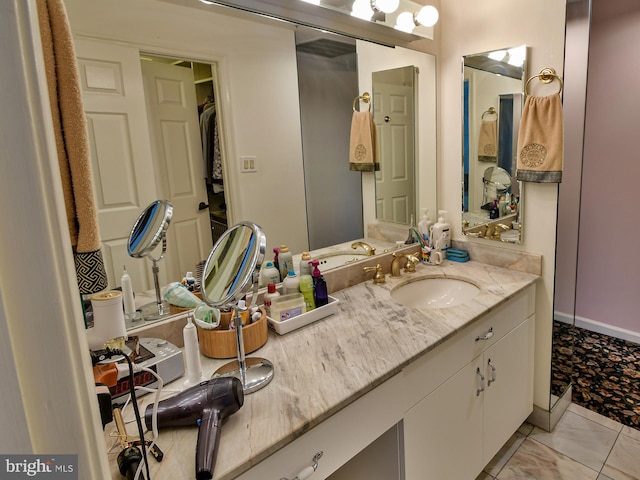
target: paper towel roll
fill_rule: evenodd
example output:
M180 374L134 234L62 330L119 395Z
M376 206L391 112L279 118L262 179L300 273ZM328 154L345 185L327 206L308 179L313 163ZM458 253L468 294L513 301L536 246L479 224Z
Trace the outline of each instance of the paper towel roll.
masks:
M123 305L122 292L118 291L105 291L91 296L91 301L93 309L94 323L92 338L90 345L91 348L100 348L105 344L111 348L123 348L127 334L124 316Z

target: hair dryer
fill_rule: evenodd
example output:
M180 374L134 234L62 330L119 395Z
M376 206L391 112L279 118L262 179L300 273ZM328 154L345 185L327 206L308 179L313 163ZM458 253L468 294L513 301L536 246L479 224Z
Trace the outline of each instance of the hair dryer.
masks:
M241 381L235 377L221 377L202 382L170 398L158 403L157 422L158 428L197 425L200 420L196 449L196 480L208 480L213 478L213 472L216 460L219 441L221 424L224 419L238 411L243 404L244 395ZM145 423L148 429L152 428L153 405L148 405L145 412Z

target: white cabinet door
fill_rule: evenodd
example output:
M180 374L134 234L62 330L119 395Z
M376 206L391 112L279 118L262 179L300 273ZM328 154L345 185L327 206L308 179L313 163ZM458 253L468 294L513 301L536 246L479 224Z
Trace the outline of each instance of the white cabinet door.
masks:
M488 463L527 417L531 413L533 406L533 331L535 319L531 317L522 323L484 353L483 362L487 384L484 393L484 466Z
M405 449L405 468L406 480L458 480L473 479L483 467L482 445L483 427L482 393L478 396L479 380L478 369L482 368L479 359L470 363L448 380L409 411L404 417Z

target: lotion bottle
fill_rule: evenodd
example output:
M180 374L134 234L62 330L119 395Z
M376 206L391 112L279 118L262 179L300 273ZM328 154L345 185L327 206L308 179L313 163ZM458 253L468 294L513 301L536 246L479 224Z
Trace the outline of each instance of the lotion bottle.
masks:
M282 281L284 281L288 274L289 270L295 270L294 267L292 255L289 249L286 245L281 245L279 255L278 254L279 269L281 276Z
M282 281L283 291L284 295L295 293L300 293L299 290L300 280L293 269L290 269L286 278Z
M281 282L280 276L280 272L274 265L272 261L266 261L265 265L260 274L261 286L268 286L269 282L270 283L276 284Z
M308 263L312 260L310 252L303 252L301 256L299 267L300 276L307 275L311 275L312 273L312 269L310 264Z
M123 274L121 278L121 285L123 298L124 310L125 318L132 316L136 311L131 279L129 275L126 270L126 265L123 268Z
M446 211L440 209L439 214L438 222L434 224L431 230L431 243L432 247L436 247L436 245L438 249L445 250L451 247L451 242L450 225L446 221Z

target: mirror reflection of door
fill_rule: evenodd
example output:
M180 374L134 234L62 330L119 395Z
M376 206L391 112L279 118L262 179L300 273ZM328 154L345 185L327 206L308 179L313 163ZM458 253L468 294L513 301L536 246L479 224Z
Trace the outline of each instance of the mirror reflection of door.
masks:
M76 45L91 152L93 173L103 252L110 286L118 286L123 264L132 278L134 291L145 291L154 287L147 263L127 256L126 246L131 227L142 210L153 201L162 198L169 200L177 207L175 213L180 220L168 230L169 245L159 280L163 284L180 279L188 271L194 271L197 263L206 258L212 244L208 211L198 211L199 203L208 201L205 191L193 75L179 79L178 73L149 73L147 83L154 84L156 97L162 100L147 111L140 54L137 48L78 38ZM164 118L171 107L177 107L176 119Z
M412 66L373 73L373 100L374 120L377 130L380 164L380 169L376 174L376 218L379 220L408 225L416 212L414 166L415 160L414 115L415 109L414 90L416 69Z

